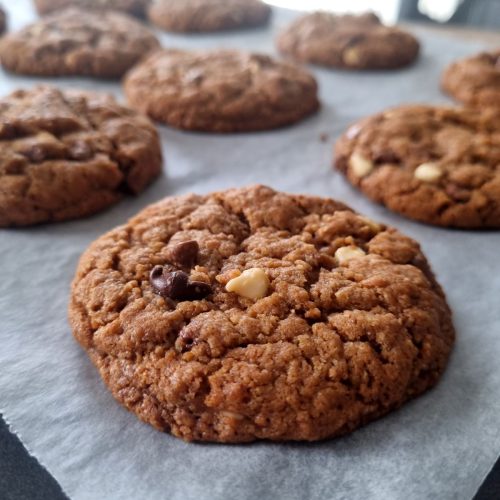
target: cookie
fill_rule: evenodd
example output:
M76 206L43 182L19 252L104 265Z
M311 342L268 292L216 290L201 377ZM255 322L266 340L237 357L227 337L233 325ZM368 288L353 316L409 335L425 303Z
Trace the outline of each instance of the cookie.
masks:
M20 226L78 218L95 213L119 201L125 194L141 192L160 172L162 164L161 151L157 132L149 120L133 111L120 105L110 96L78 91L62 91L52 87L44 86L28 90L20 90L0 99L0 227Z
M292 124L315 112L319 107L316 81L312 75L297 66L275 60L265 55L219 50L208 52L191 52L179 50L163 50L155 53L131 70L124 82L124 90L131 106L157 120L181 129L211 132L232 132L265 130Z
M123 14L109 11L103 12L86 11L76 8L71 8L52 14L22 29L3 38L0 43L0 59L3 67L14 73L27 75L50 76L89 76L99 78L119 78L143 57L153 50L159 48L159 43L153 34L139 22Z
M393 229L377 224L333 200L309 196L291 195L260 186L218 192L206 196L188 195L164 199L95 241L81 258L72 287L69 316L74 334L116 399L145 422L188 441L244 442L258 439L311 441L341 435L385 414L435 385L444 369L455 337L449 307L417 243Z
M148 10L148 17L152 23L165 30L175 32L210 32L267 25L271 15L271 8L260 0L153 0Z
M1 6L0 7L0 35L3 35L5 32L7 28L7 17L5 12Z
M361 190L370 198L385 205L390 209L413 219L435 225L462 228L477 228L500 227L500 117L494 111L425 106L401 106L373 116L352 125L337 143L335 149L336 167L345 174L350 182Z
M121 11L144 18L147 5L149 4L150 0L34 0L35 5L39 14L44 15L53 12L59 11L63 8L75 6L86 10L90 9L99 10L105 9Z
M484 52L474 56L455 62L448 67L443 74L441 84L443 90L458 100L468 105L483 107L492 107L500 108L500 50L489 52Z
M300 17L281 33L277 39L277 46L280 52L299 61L330 67L365 70L372 69L391 69L406 66L414 62L419 52L419 42L413 35L395 27L384 26L375 14L370 13L359 15L337 15L324 12L317 12Z

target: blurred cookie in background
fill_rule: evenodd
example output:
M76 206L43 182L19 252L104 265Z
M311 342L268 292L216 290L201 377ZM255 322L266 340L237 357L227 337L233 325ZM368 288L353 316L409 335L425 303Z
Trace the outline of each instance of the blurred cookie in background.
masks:
M145 55L159 47L159 42L151 31L140 22L122 13L108 11L104 12L87 11L73 7L47 16L15 33L7 34L0 43L0 59L2 64L8 71L19 74L38 76L87 76L99 78L119 78Z
M492 106L500 108L500 49L489 52L484 52L452 63L443 73L441 84L443 90L456 99L468 105L474 106L487 107Z
M224 50L202 51L162 50L153 54L130 71L124 82L125 93L131 106L156 120L181 129L211 132L239 132L272 129L294 123L315 112L319 107L316 81L310 73L296 65L276 60L266 55Z
M34 3L39 13L43 15L60 10L66 7L75 6L87 9L106 9L122 11L137 16L144 17L146 8L150 1L151 0L34 0Z
M280 52L298 61L330 67L365 70L372 69L388 69L397 68L411 64L417 58L419 51L419 42L413 35L397 28L383 25L377 16L371 12L360 15L338 15L325 12L316 12L300 17L289 25L278 37L276 43Z
M0 5L0 35L4 34L6 32L7 28L7 16L3 8Z
M337 142L335 152L337 169L346 175L347 179L370 198L407 217L438 226L465 228L500 228L500 118L496 109L482 110L432 106L412 105L393 108L353 124Z
M30 90L19 90L0 99L0 227L21 226L79 218L98 212L117 202L125 195L139 193L160 173L162 166L161 147L156 129L147 118L117 103L112 96L82 91L62 91L50 86L40 86Z
M165 30L175 32L209 32L260 26L267 24L271 15L271 8L260 0L152 0L148 10L149 19L156 25Z

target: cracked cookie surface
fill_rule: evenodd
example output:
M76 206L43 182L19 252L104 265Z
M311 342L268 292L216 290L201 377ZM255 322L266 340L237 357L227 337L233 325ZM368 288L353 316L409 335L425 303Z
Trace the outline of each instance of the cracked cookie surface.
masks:
M101 9L121 11L130 14L135 15L140 17L144 17L146 8L149 4L151 0L34 0L35 5L39 13L43 15L60 10L67 7L79 7L86 10L89 9Z
M221 50L191 52L179 50L161 50L152 55L129 72L124 83L125 93L131 106L157 120L182 129L215 132L230 132L272 129L294 123L315 112L319 107L316 82L313 76L303 69L294 65L277 61L266 55Z
M148 119L120 105L110 96L78 91L61 91L52 87L45 86L27 90L20 90L0 99L0 226L19 226L77 218L95 213L117 202L127 193L139 193L159 174L162 165L161 148L156 130Z
M98 12L76 8L69 8L60 12L49 15L15 33L8 34L0 41L0 59L4 68L13 73L28 75L53 76L87 76L99 78L119 78L142 58L159 47L159 42L149 29L136 20L120 13L108 11Z
M459 101L471 106L500 108L500 50L489 52L483 52L474 56L452 63L443 74L441 82L442 89Z
M383 25L375 14L370 13L359 15L337 15L324 12L317 12L302 16L290 24L278 37L276 43L280 52L302 62L311 63L324 66L351 69L388 69L402 67L410 64L417 58L419 51L419 42L414 36L400 29Z
M189 195L167 198L145 209L130 221L97 239L82 256L72 286L69 315L74 335L94 363L115 398L145 422L189 441L243 442L258 439L281 440L316 440L344 434L394 409L433 386L442 374L455 337L451 317L442 291L417 243L391 228L384 227L351 211L347 206L330 199L279 193L263 185L214 193L205 196ZM164 277L186 275L183 282L204 283L208 292L197 300L173 299ZM227 284L246 273L251 281L266 275L266 284L254 299ZM188 258L178 258L188 248Z
M345 174L349 181L372 199L385 205L392 210L419 221L437 225L462 228L477 228L500 227L500 120L497 113L492 110L482 112L478 110L427 106L402 106L367 118L351 126L335 145L335 163L337 168Z
M148 16L152 23L165 30L176 32L210 32L267 25L271 15L271 7L259 0L153 0L148 9Z

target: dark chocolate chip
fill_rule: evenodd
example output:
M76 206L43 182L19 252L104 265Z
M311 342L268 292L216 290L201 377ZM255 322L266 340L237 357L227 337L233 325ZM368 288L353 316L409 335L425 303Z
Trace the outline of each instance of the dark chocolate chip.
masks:
M392 151L388 150L384 151L376 152L373 159L376 164L398 164L400 163L400 159L398 155Z
M46 157L46 155L44 149L40 146L38 145L34 145L22 151L23 155L33 162L38 163L43 161Z
M470 190L464 189L454 184L450 184L446 186L445 190L448 195L455 200L459 202L466 202L470 200L471 194Z
M185 352L189 350L193 347L198 343L197 332L190 324L182 328L175 343L175 349L179 352Z
M190 240L178 244L174 246L170 249L170 257L172 260L172 262L180 267L191 268L196 264L198 259L199 247L198 243L194 240Z
M189 275L182 271L167 271L161 266L155 266L151 272L150 277L150 281L155 292L163 297L177 301L200 300L210 294L212 290L210 285L203 282L189 280Z
M16 129L12 124L4 122L5 123L0 123L0 140L5 140L12 139L16 138L17 133Z
M90 159L94 155L91 149L87 143L83 141L78 141L71 145L69 150L69 154L72 159L82 161Z

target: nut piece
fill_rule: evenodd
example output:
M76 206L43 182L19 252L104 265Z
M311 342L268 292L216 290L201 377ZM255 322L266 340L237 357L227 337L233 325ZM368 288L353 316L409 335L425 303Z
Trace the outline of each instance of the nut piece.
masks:
M353 174L360 178L367 176L373 169L375 165L371 161L360 154L355 152L352 155L349 161Z
M441 177L443 173L439 166L433 163L423 163L417 167L414 173L415 178L422 181L427 182L435 182Z
M350 48L343 52L342 58L345 64L354 66L359 64L361 59L360 58L360 53L358 49L356 48Z
M356 246L352 245L338 248L335 253L335 257L339 265L341 265L347 262L352 259L362 257L366 255L364 251L360 248Z
M261 268L252 268L247 270L246 270L238 277L230 280L226 285L226 290L229 292L233 292L239 295L250 299L257 300L266 296L270 283L268 276Z

